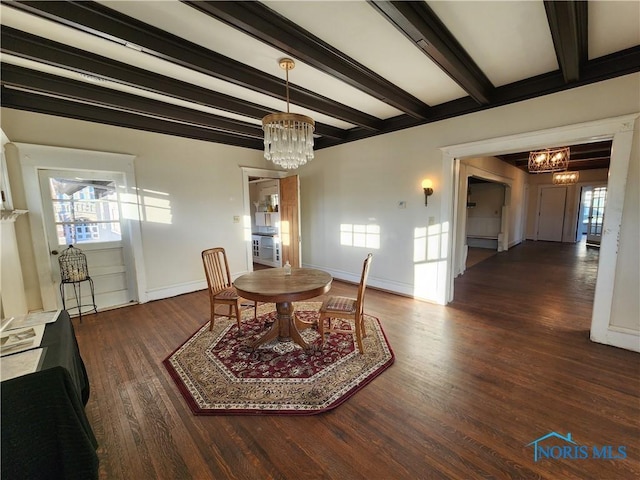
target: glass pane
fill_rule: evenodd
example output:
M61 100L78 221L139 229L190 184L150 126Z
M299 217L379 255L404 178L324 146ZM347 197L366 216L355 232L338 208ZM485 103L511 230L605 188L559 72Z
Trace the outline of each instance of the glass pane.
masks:
M591 221L589 235L598 236L602 235L604 215L604 211L606 200L607 187L598 187L593 190L591 210Z
M72 245L84 243L119 241L121 240L120 222L97 223L83 222L77 222L75 223L66 223L57 225L58 245Z
M93 221L119 221L118 203L113 201L95 200L65 201L53 200L54 218L56 222L67 222L92 220Z
M119 209L115 183L112 181L76 179L50 178L50 189L57 235L59 245L66 245L93 242L121 241L121 236L119 217Z

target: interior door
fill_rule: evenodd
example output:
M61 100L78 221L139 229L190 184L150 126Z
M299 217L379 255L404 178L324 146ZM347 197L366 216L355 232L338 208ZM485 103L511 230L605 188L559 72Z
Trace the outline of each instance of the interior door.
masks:
M296 174L291 176L280 179L280 237L281 245L282 263L289 261L292 266L297 267L301 267L300 240L299 201L299 178Z
M537 240L561 242L564 224L567 187L546 187L540 189L540 195Z
M589 210L587 228L587 244L594 245L600 245L604 218L604 211L606 200L607 190L607 186L601 186L599 187L594 187L591 191L591 196L589 200Z
M120 178L119 174L102 172L39 170L39 177L43 208L43 214L50 255L51 265L55 284L60 285L60 274L58 255L69 245L79 248L86 256L89 275L93 280L95 288L95 302L99 309L109 308L126 304L133 301L134 296L130 290L127 275L125 244L122 239L121 209L116 187L116 183ZM65 293L65 301L67 309L71 309L77 305L72 288L66 288ZM92 304L88 285L82 285L82 305Z

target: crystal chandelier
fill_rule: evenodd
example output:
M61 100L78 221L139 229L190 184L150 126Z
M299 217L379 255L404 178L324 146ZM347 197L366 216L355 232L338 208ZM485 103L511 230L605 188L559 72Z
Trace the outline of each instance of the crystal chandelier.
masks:
M529 172L534 173L554 172L567 170L568 166L570 152L569 147L562 147L564 148L551 149L547 149L539 151L534 151L529 153L528 168Z
M284 58L279 61L280 67L286 71L286 85L287 113L282 112L270 114L264 117L262 121L264 134L264 157L285 169L294 169L306 163L314 158L313 146L314 142L313 134L315 124L313 119L302 114L289 113L289 83L288 72L295 67L294 61L288 58Z

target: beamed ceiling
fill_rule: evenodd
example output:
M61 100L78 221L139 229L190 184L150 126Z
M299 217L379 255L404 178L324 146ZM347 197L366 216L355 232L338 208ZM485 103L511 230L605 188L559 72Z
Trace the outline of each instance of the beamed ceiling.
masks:
M286 108L285 73L277 66L280 57L294 58L297 67L290 74L291 111L311 116L316 122L316 150L322 148L541 96L640 71L640 2L634 1L413 1L311 1L263 2L125 1L105 2L1 1L1 59L2 107L6 107L262 150L261 117ZM572 148L572 158L577 158L580 147L599 159L610 146L597 144ZM522 168L525 154L504 155L502 159Z

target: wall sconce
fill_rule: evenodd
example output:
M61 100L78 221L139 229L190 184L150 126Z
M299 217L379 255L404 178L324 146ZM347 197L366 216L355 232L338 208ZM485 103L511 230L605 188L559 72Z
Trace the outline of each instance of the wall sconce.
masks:
M422 182L422 187L424 191L425 197L425 206L427 206L428 201L428 197L432 195L433 193L433 187L432 189L433 184L431 180L429 179L424 179Z

